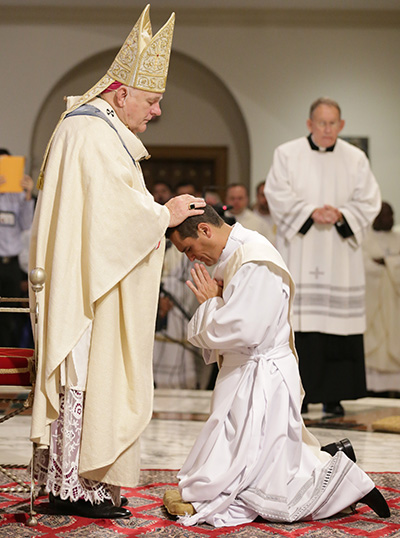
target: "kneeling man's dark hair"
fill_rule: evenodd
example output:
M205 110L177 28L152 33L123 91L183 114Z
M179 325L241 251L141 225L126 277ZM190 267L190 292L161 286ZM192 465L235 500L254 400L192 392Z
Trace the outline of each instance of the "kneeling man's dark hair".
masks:
M189 237L198 238L198 232L197 228L199 223L207 223L219 228L224 224L224 220L222 219L211 205L207 204L204 208L204 213L200 215L197 215L189 217L179 225L175 227L168 228L166 232L166 236L169 237L175 230L178 231L182 239Z

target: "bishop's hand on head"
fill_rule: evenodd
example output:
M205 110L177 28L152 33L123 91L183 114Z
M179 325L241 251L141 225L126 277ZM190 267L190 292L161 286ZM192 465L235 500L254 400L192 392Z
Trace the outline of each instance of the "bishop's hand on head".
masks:
M169 227L174 227L178 225L186 219L191 216L203 214L206 203L204 199L185 194L170 199L165 205L170 212L170 220Z

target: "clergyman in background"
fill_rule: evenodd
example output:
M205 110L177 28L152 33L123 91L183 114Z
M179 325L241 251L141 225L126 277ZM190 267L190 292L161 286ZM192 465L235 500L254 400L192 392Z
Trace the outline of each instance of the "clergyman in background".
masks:
M293 318L301 377L305 391L303 412L307 412L308 403L323 403L324 413L341 416L345 412L340 400L361 398L367 395L363 342L365 327L365 280L361 244L381 205L380 191L366 155L363 151L337 137L345 125L338 103L328 98L319 98L311 105L307 125L309 135L284 143L275 150L272 165L266 180L265 192L273 218L277 226L276 246L288 266L296 284Z

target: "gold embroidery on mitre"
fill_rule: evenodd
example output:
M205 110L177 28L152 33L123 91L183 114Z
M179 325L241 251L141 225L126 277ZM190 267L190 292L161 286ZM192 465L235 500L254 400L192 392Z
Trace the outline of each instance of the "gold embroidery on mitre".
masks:
M147 5L122 46L109 69L107 74L116 80L124 84L131 85L137 65L140 52L148 45L152 37L152 32L149 14L150 5Z
M175 14L173 13L165 25L159 31L153 38L149 14L150 5L148 5L121 48L107 73L111 77L126 85L142 90L160 93L165 91L174 28Z
M136 77L132 86L138 89L160 93L165 91L167 76L168 72L171 48L174 26L175 15L173 13L169 20L159 32L154 36L149 44L141 53L139 59Z

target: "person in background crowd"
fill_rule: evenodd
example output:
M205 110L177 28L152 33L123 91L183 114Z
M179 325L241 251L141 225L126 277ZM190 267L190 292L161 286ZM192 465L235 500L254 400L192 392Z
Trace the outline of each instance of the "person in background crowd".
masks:
M232 184L227 187L225 199L225 204L228 206L232 206L226 214L228 216L232 216L243 226L249 229L260 233L272 242L273 238L268 225L264 222L262 218L257 215L249 209L249 196L247 187L243 184Z
M190 275L192 264L167 238L161 281L154 350L153 369L155 386L159 388L206 389L208 380L206 376L209 371L204 368L204 364L197 350L186 339L188 321L195 310L196 304L195 298L185 284ZM176 186L175 195L189 194L195 196L199 193L194 183L183 181Z
M173 197L173 192L171 186L167 183L162 181L158 181L153 184L151 191L155 201L160 204L163 205L169 200Z
M393 230L394 220L394 212L389 202L382 202L381 210L363 244L364 258L366 274L366 305L367 327L364 337L367 380L367 389L376 393L389 393L394 392L400 395L400 332L399 328L400 312L400 231Z
M268 237L273 244L275 244L276 226L272 218L269 208L267 200L265 196L265 181L262 181L257 185L256 190L256 202L253 207L253 212L264 220L269 228Z
M24 175L21 179L21 186L24 192L0 192L0 297L10 297L14 298L21 297L21 291L22 274L19 263L19 256L23 249L23 233L31 228L34 210L34 201L32 194L34 183L30 176ZM0 313L0 347L18 347L20 343L22 323L23 319L20 314L14 314L8 313ZM0 306L15 307L19 304L4 302L0 302ZM0 148L0 156L11 154L6 148ZM6 185L6 179L0 175L0 185Z
M186 194L190 194L194 196L200 196L201 194L199 190L195 184L193 182L189 181L181 180L175 187L175 195Z

